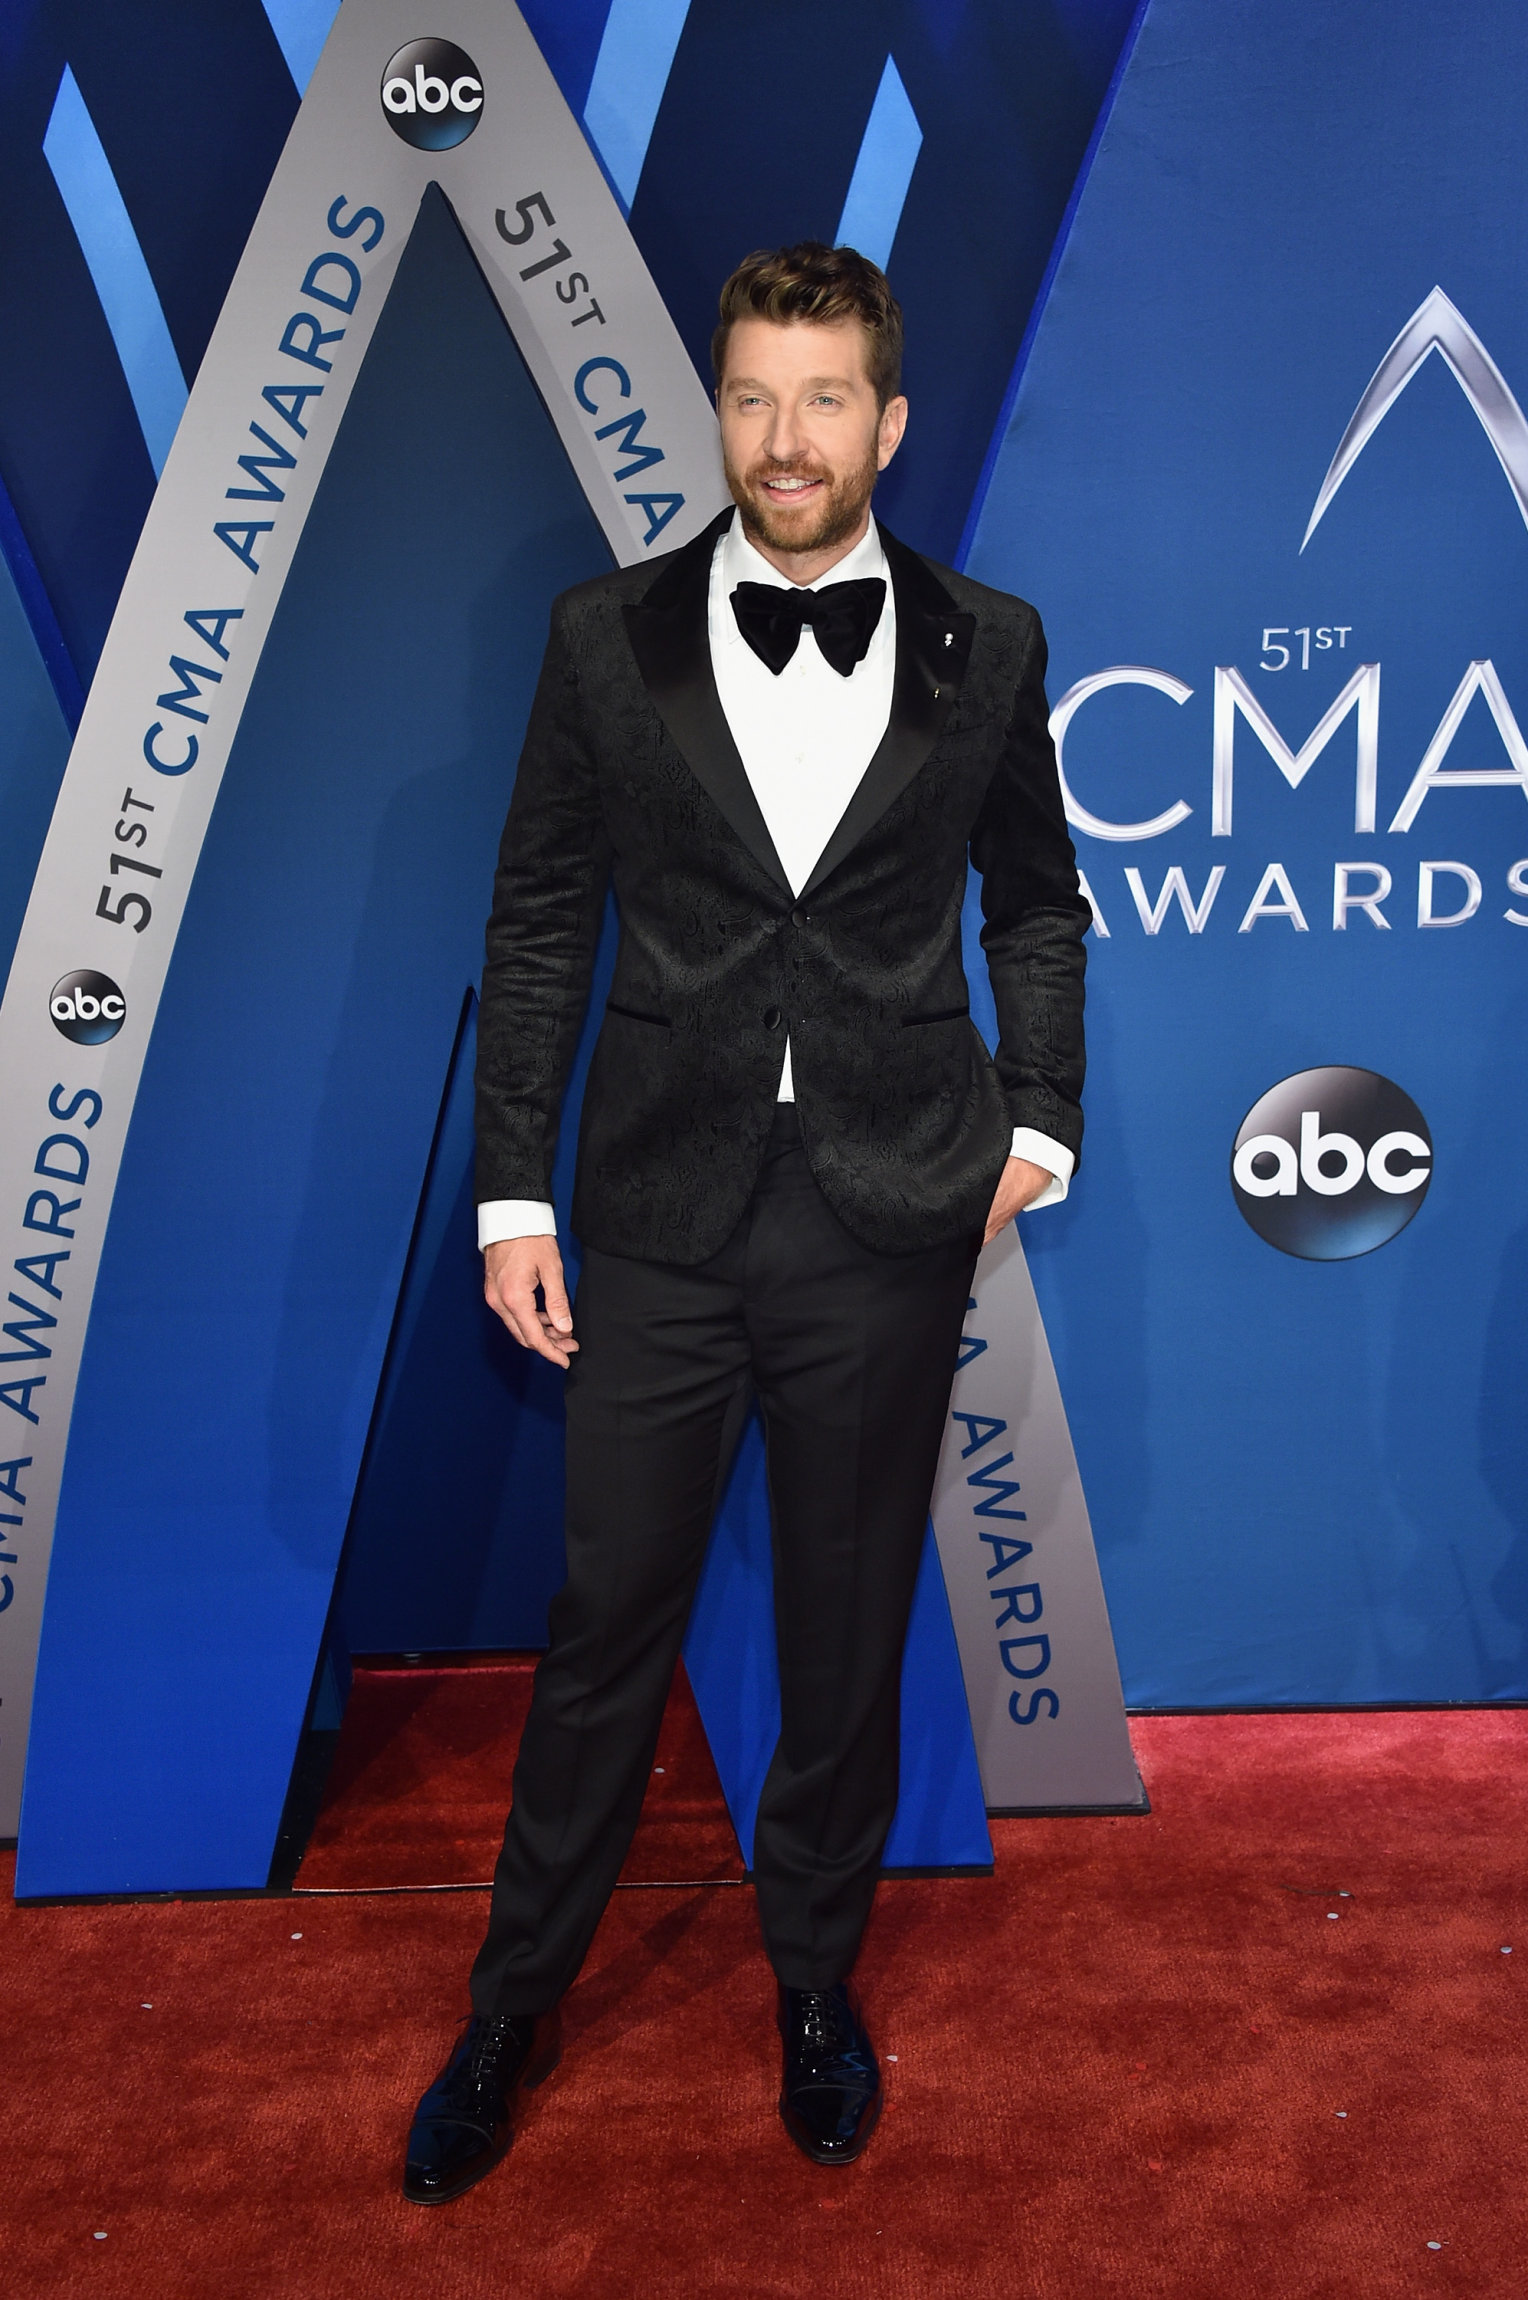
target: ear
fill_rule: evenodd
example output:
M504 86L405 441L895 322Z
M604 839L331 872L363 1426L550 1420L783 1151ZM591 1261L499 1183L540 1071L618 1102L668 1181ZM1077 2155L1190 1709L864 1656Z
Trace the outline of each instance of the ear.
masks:
M879 470L884 470L895 455L905 432L908 414L908 404L905 397L898 396L888 401L879 419L877 439L877 461Z

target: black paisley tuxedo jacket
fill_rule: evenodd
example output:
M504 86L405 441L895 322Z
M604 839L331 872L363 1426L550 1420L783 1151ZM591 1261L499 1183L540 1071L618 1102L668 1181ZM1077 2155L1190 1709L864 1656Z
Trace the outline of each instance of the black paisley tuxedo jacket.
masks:
M663 561L604 575L559 597L506 825L487 936L477 1067L478 1199L547 1199L562 1101L586 1005L607 885L613 884L621 925L618 958L584 1097L572 1221L584 1243L617 1255L693 1265L720 1250L749 1202L770 1128L787 1033L803 1143L819 1187L847 1229L872 1250L904 1253L980 1231L1016 1125L1031 1125L1075 1150L1080 1146L1086 903L1081 897L1047 725L1044 636L1031 606L928 563L881 531L896 598L894 702L884 738L800 896L793 896L726 723L711 670L707 625L709 565L728 514ZM968 853L982 875L983 941L1001 1032L994 1059L969 1019L960 926Z

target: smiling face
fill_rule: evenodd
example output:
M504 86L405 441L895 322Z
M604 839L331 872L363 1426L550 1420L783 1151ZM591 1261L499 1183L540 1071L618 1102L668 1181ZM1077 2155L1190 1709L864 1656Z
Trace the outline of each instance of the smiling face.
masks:
M866 331L857 320L776 322L747 316L730 328L718 397L725 475L749 541L795 583L811 583L845 555L866 532L874 480L894 455L905 428L907 403L899 396L880 409L866 366Z

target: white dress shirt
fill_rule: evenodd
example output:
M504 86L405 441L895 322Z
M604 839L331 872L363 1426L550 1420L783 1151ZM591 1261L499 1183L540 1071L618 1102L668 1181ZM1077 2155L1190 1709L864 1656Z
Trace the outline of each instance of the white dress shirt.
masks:
M710 652L719 698L749 781L793 892L799 895L881 742L890 716L895 668L895 602L884 551L873 519L864 538L809 589L871 576L886 581L886 602L865 656L846 679L825 661L810 626L804 627L792 660L775 675L741 636L730 594L742 580L793 588L747 540L736 518L716 543L707 609ZM514 1237L556 1234L553 1208L544 1202L506 1200L479 1206L479 1247ZM1010 1153L1042 1167L1054 1178L1031 1205L1058 1203L1066 1196L1075 1162L1072 1151L1032 1128L1015 1128ZM786 1040L777 1100L794 1100L789 1044Z

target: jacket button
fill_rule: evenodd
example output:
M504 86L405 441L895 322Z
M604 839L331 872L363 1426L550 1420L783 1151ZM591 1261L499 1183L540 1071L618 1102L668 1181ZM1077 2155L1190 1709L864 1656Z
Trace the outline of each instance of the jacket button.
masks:
M791 921L792 925L799 928L809 923L809 914L799 906L791 913Z
M763 1017L763 1023L765 1028L770 1031L778 1030L781 1025L783 1018L781 1010L774 1005L765 1010Z

